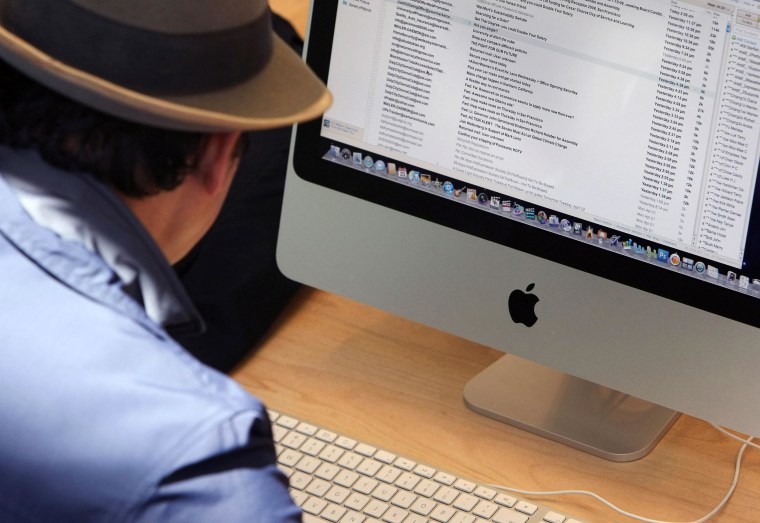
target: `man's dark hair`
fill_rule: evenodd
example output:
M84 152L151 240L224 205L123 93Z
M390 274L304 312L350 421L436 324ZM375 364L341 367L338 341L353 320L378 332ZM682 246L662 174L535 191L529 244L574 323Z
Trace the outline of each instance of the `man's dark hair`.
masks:
M159 129L125 121L87 107L54 92L22 74L0 60L0 143L15 148L34 148L49 163L65 170L87 172L127 196L140 197L175 188L195 166L197 155L207 138L208 134Z

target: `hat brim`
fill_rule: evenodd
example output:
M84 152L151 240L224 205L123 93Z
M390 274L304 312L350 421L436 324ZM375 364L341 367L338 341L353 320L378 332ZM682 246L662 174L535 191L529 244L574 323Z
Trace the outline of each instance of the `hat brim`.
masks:
M42 52L0 25L0 57L25 74L57 92L98 110L131 121L156 127L199 132L219 132L241 130L261 130L285 126L317 118L331 105L332 97L324 84L283 40L273 34L273 53L267 65L252 78L244 82L222 90L198 94L178 96L155 96L128 89L70 66Z

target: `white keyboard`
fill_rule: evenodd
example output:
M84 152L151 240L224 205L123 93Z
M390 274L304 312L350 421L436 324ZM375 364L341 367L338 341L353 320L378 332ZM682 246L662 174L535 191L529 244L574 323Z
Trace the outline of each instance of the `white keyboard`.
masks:
M303 510L305 523L532 523L581 523L546 506L533 503L416 462L351 438L270 410L279 468L289 477L291 497Z

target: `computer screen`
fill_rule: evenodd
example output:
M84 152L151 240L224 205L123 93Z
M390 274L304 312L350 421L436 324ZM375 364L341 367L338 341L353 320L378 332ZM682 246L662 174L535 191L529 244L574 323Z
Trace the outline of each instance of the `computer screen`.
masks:
M335 102L320 121L296 127L277 254L281 268L289 276L440 328L595 384L746 432L760 433L760 415L751 406L760 395L755 369L760 369L760 202L756 184L760 159L760 4L754 0L373 0L314 0L305 58L331 89ZM568 401L572 387L561 380L541 386L553 412L584 401L583 395ZM513 378L495 378L484 396L520 398L520 388L508 392L498 384ZM663 413L665 427L674 419Z

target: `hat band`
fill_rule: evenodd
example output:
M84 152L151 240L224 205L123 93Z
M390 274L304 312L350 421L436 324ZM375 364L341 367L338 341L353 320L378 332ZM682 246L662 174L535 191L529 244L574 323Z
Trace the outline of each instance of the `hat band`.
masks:
M273 49L270 11L266 9L260 17L244 25L232 29L202 34L166 34L134 27L98 15L69 2L58 0L6 0L1 3L0 22L9 30L52 57L70 66L128 88L150 94L171 95L191 94L226 88L249 79L268 63ZM57 25L51 26L50 20L57 21Z

